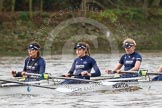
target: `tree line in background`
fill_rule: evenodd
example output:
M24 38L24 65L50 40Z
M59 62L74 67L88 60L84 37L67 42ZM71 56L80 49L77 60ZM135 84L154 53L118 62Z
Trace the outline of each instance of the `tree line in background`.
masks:
M19 11L28 11L31 19L32 17L32 13L36 11L41 11L39 12L47 11L45 12L52 11L58 11L62 9L74 9L78 11L81 11L86 12L87 10L87 6L91 7L92 8L94 6L101 10L106 9L110 9L114 8L121 9L131 8L132 7L141 8L145 17L147 17L158 16L159 10L159 9L162 5L162 1L160 0L60 0L62 1L58 0L0 0L0 13L7 12L11 12L13 13Z
M32 40L36 40L41 43L41 46L43 46L47 37L54 27L60 24L60 22L66 21L68 19L76 17L83 17L93 19L104 25L108 27L121 47L122 39L126 37L132 37L136 40L138 40L138 49L142 50L161 49L162 47L161 34L162 24L159 22L162 22L162 0L0 0L0 37L2 37L0 43L0 55L12 55L22 53L26 52L26 44ZM73 36L77 36L81 34L85 34L98 36L99 44L100 48L99 52L110 52L109 43L102 35L102 31L98 28L92 25L84 23L78 23L76 24L72 24L62 30L56 37L53 41L52 49L54 53L61 53L62 48L69 38Z

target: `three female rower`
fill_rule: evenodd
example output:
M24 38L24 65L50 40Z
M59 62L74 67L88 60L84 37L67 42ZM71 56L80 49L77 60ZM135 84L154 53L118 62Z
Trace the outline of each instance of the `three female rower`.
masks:
M31 42L28 46L28 48L27 46L29 56L25 59L24 67L22 72L15 73L14 71L11 71L11 74L15 77L21 77L25 75L26 73L41 74L45 73L46 62L45 61L40 55L40 45L36 42Z
M124 48L126 53L122 55L122 56L119 61L119 62L113 71L115 73L120 73L121 71L122 66L124 65L124 71L138 71L141 65L142 60L142 56L137 52L135 51L136 43L133 39L129 38L128 38L124 40L123 43L123 48ZM139 74L134 74L124 73L119 76L122 78L136 77ZM106 69L105 71L106 73L110 73L110 70Z
M76 52L77 58L76 57L73 63L71 68L68 73L65 74L66 77L68 77L72 75L74 75L75 78L86 79L90 79L90 77L96 77L101 75L100 69L98 67L96 62L94 58L90 57L90 49L88 44L84 42L78 42L74 48ZM71 80L65 80L65 81L61 83L66 84L70 84L77 83L81 83L81 81ZM94 71L92 74L91 71L92 67L94 70Z

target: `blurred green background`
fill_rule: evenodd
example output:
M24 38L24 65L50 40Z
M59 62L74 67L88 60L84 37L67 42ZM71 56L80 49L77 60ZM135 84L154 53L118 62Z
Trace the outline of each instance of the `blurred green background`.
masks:
M29 42L34 41L38 41L41 45L43 50L46 41L47 41L50 34L57 26L66 21L70 19L77 18L85 18L91 19L107 27L111 32L115 40L120 51L123 51L122 47L122 42L126 37L132 38L136 41L137 45L137 50L142 51L160 51L162 48L162 0L0 0L0 56L18 56L22 55L26 53L26 47ZM92 44L93 38L91 41L84 37L80 40L84 40L90 43L91 47L91 52L96 53L107 53L111 52L111 46L109 41L105 37L101 29L91 24L85 23L73 23L75 24L70 24L62 30L60 30L52 41L51 54L62 54L62 49L67 41L68 40L75 36L87 35L88 36L97 36L98 46L97 48Z

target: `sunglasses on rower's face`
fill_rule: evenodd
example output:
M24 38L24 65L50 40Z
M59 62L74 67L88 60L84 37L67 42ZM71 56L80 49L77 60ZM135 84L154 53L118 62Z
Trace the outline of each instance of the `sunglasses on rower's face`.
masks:
M127 42L125 43L124 43L122 47L128 49L129 49L133 46L135 45Z
M130 49L132 46L128 47L126 47L126 49Z
M37 50L32 49L28 49L28 52L33 52Z

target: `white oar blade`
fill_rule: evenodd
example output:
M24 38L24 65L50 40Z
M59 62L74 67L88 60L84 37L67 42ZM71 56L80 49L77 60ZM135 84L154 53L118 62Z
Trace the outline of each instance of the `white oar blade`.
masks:
M73 90L63 87L59 87L55 89L56 91L66 93L73 92Z

